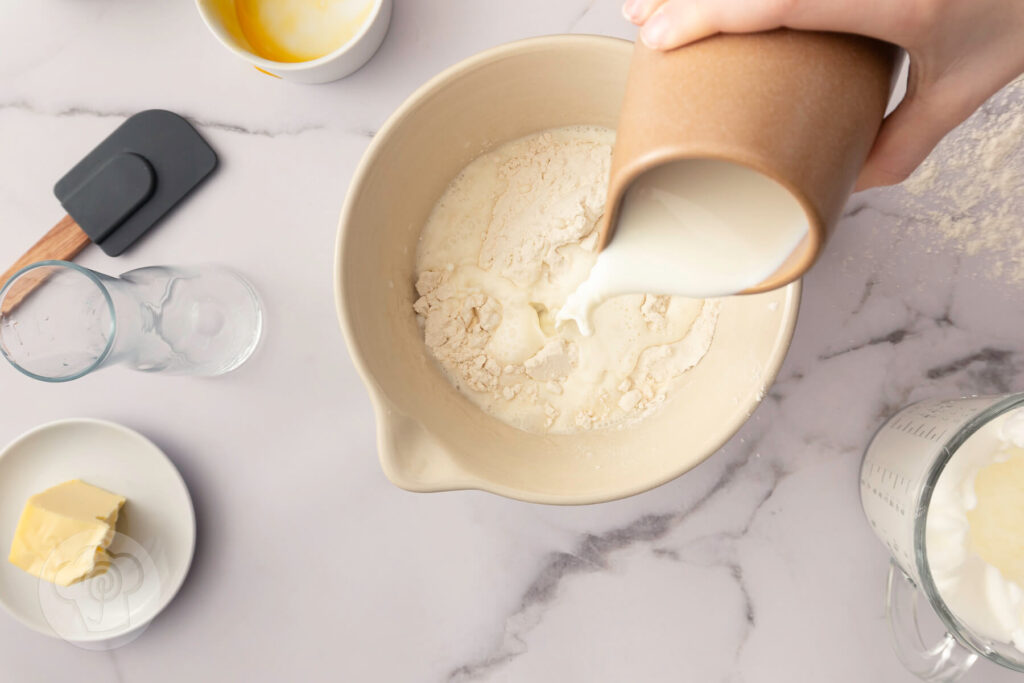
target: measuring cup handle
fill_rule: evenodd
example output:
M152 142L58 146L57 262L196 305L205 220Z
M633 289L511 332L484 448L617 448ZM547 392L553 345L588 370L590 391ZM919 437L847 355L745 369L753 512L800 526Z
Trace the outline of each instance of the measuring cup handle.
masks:
M939 642L930 645L925 643L918 624L918 606L921 601L921 593L915 584L894 562L890 562L886 591L886 615L891 631L897 656L907 669L922 680L934 683L951 683L960 679L975 662L979 656L961 645L947 632Z

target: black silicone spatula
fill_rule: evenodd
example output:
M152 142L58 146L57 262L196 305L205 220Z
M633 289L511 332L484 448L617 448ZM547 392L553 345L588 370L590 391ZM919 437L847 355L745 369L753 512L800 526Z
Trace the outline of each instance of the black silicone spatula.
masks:
M22 267L47 259L71 260L90 242L97 244L108 255L117 256L142 236L216 168L218 156L185 119L169 111L147 110L131 116L55 184L54 192L68 214L60 221L0 277L0 287ZM26 286L25 291L9 292L4 306L14 306L33 289Z

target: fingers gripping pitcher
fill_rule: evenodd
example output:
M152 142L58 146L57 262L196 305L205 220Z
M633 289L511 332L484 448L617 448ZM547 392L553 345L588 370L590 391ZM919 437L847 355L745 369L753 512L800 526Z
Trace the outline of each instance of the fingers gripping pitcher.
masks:
M861 499L868 522L892 555L885 608L899 658L910 671L927 681L955 681L981 656L1009 668L1024 672L1024 394L923 401L902 409L879 429L865 453L861 471ZM939 643L926 643L918 627L917 604L922 593L948 631Z

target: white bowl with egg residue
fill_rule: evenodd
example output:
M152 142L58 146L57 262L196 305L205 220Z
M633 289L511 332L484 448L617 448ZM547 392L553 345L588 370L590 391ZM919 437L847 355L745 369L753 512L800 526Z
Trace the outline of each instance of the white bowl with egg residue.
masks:
M281 61L262 57L247 37L240 22L235 0L195 0L200 15L206 25L223 46L249 63L262 73L285 80L309 84L327 83L347 76L361 68L376 52L383 41L389 27L392 11L392 0L364 0L367 6L365 16L351 28L351 35L340 45L323 55L303 61Z
M384 472L395 485L415 491L478 489L526 501L556 504L581 504L613 500L648 490L683 474L717 451L752 414L779 370L793 334L800 296L799 282L771 292L723 299L715 337L703 361L686 373L658 411L634 425L562 434L532 433L515 428L482 411L449 382L427 348L414 312L417 245L420 231L449 182L474 158L502 143L544 129L581 124L616 127L633 44L609 37L564 35L530 39L493 48L453 66L422 86L393 114L373 140L355 174L341 214L336 250L335 289L339 318L352 358L366 385L376 412L379 456Z

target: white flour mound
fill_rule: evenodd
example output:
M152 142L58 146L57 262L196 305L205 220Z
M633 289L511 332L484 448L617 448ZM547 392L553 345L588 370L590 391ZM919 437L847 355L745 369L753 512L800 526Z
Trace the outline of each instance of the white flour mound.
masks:
M596 127L570 127L550 130L507 143L473 161L450 184L422 230L418 254L415 310L423 327L425 342L453 384L487 412L517 427L533 431L566 432L626 424L648 415L668 397L676 380L701 360L712 342L720 304L678 297L639 295L619 297L606 302L594 312L595 335L585 338L571 325L556 331L553 318L570 293L586 278L595 260L596 225L603 212L614 131Z

